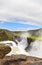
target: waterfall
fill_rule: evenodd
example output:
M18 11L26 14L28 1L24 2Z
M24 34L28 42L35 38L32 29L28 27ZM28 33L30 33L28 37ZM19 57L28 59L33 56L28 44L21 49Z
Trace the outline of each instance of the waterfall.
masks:
M24 49L28 46L27 35L29 38L30 34L26 31L27 32L21 33L20 37L21 41L16 40L18 44L18 46L19 46L23 49Z
M11 47L11 52L6 55L9 56L19 54L29 55L25 50L20 47L22 46L17 46L16 43L12 42L14 41L8 41L10 42L14 45L12 46Z
M42 40L36 40L30 44L30 50L27 52L32 56L42 58Z
M11 52L6 55L11 56L12 54L16 55L17 54L22 54L26 55L31 56L42 58L42 37L41 35L40 40L37 40L37 39L30 43L29 50L28 48L26 53L25 49L29 44L27 41L27 35L29 38L30 34L26 32L27 33L21 33L20 40L21 38L20 42L16 37L15 42L16 40L17 44L13 41L0 41L0 43L3 43L10 46L11 48Z
M28 52L29 56L32 56L42 58L42 34L39 33L41 32L36 32L38 33L34 33L38 35L40 39L37 39L30 43L29 49L27 50L27 54ZM19 46L23 49L25 49L29 44L27 41L27 35L29 38L30 34L29 34L27 32L20 35L22 36L20 37L21 39L20 43L17 39L18 45Z
M17 55L18 54L29 55L25 50L20 47L22 46L17 46L17 44L13 41L1 41L0 43L6 44L7 45L11 47L11 51L5 56Z

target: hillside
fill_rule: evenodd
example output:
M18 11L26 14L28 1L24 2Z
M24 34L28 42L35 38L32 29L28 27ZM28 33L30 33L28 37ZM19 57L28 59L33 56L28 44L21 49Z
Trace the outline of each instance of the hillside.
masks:
M42 29L31 30L25 31L11 31L4 29L0 29L0 41L7 40L12 40L16 39L20 41L20 37L22 37L32 39L34 40L38 38L38 37L42 37Z
M12 40L13 35L12 35L11 31L6 30L4 29L0 29L0 41L7 40Z
M42 35L42 28L33 30L21 31L15 31L13 32L15 37L17 38L18 37L23 37L28 38L34 40L38 39L39 37L39 41L41 39Z

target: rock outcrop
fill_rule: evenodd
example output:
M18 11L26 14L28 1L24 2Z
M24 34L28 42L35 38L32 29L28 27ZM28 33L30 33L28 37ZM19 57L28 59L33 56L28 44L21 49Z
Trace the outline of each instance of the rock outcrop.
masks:
M34 57L23 55L13 55L9 57L7 56L6 56L2 59L0 59L0 65L42 65L42 59Z
M5 45L6 44L0 44L0 57L1 59L5 57L4 56L10 52L11 50L11 48L10 47Z

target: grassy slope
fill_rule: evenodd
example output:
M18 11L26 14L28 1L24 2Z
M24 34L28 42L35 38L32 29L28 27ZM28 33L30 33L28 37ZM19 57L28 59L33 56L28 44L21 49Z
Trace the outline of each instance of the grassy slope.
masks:
M13 35L12 35L11 31L6 30L4 29L0 29L0 41L7 40L12 40Z
M22 31L11 31L3 29L0 29L0 41L7 40L14 40L12 39L16 36L17 37L21 35L22 34L26 33L27 32L25 31L20 32ZM38 37L40 37L38 36L42 33L42 29L38 29L36 30L32 30L26 31L29 33L30 33L31 36L29 38L36 39ZM28 37L28 35L26 36ZM39 33L39 31L40 31L40 32Z

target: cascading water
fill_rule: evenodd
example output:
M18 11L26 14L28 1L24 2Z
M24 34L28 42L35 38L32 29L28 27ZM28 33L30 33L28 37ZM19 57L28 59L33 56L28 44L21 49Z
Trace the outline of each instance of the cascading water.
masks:
M11 52L6 55L7 56L15 55L18 54L29 55L26 51L19 46L17 46L15 42L11 41L4 41L0 42L1 43L5 44L11 47Z
M9 45L11 47L11 52L8 54L7 55L11 56L12 54L15 54L16 55L16 54L24 54L24 55L28 55L29 56L39 57L39 58L42 58L42 35L39 34L38 35L40 35L41 37L40 37L40 40L38 40L37 39L36 40L30 43L30 49L27 50L27 52L24 50L28 45L29 44L27 41L27 36L29 37L31 34L29 34L27 31L26 33L23 33L21 35L20 38L22 40L18 41L18 39L15 39L15 41L17 42L17 44L14 42L13 41L3 41L3 42L0 42L0 43L3 43L6 44L7 43L7 45ZM38 32L37 32L38 33ZM39 32L40 33L40 32ZM35 33L36 34L36 33ZM11 43L12 43L12 44ZM11 45L10 45L11 44Z
M10 53L7 54L7 56L10 56L14 54L14 55L19 54L29 55L26 51L19 46L17 46L16 43L14 43L12 40L11 42L13 45L14 46L11 46L11 50L12 49ZM14 45L15 44L15 47Z
M30 43L30 47L28 51L28 53L32 56L42 58L42 29L41 29L37 31L36 29L35 34L35 36L39 36L37 37L39 38L34 41ZM34 30L33 33L34 35Z
M30 50L29 48L28 52L30 55L31 56L42 58L42 41L41 40L37 40L33 42L30 44Z
M15 48L16 44L16 43L12 41L6 40L8 41L0 41L0 43L1 43L11 46L9 47L14 46Z
M18 45L19 46L23 49L24 49L28 46L27 37L28 36L29 38L30 34L26 32L27 33L22 33L20 37L21 41L19 42L17 39Z
M28 52L30 57L31 56L42 58L42 34L40 34L40 31L34 34L38 35L40 39L37 39L30 43L30 47L27 52ZM30 36L28 33L24 34L26 33L22 34L21 35L21 41L19 42L18 40L18 46L19 46L23 49L25 49L29 43L27 41L27 37L24 37L29 35ZM23 36L23 37L22 38L22 36Z

